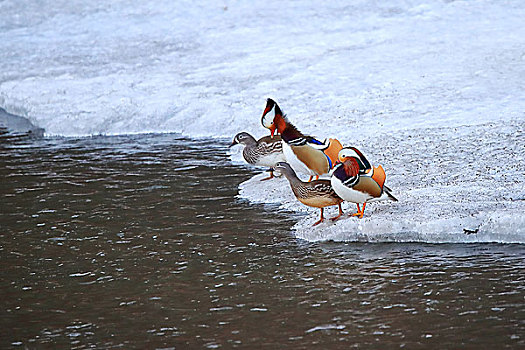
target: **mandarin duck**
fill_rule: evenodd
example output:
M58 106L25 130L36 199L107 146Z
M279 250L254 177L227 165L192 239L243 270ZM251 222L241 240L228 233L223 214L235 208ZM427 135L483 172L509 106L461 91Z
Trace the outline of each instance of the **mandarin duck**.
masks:
M287 118L282 112L280 108L274 100L268 98L267 103L261 119L263 126L269 129L272 137L276 131L281 135L283 142L283 152L287 162L290 164L295 171L310 175L310 182L315 175L317 180L320 175L327 174L334 166L339 151L342 147L341 143L335 139L331 139L321 142L313 137L302 134Z
M256 140L253 136L246 132L241 132L236 135L229 147L239 144L244 145L243 154L243 158L251 165L269 167L270 176L261 180L262 181L274 178L273 169L276 163L285 160L282 150L281 136L274 137L266 136Z
M366 205L369 202L385 200L399 201L391 194L391 189L384 185L386 179L386 175L382 166L372 167L368 161L360 151L353 147L345 147L339 152L338 159L338 163L333 170L330 181L335 192L345 201L356 203L358 212L351 215L361 218L363 217ZM359 205L362 204L362 209Z
M288 180L295 197L302 203L308 206L313 207L320 208L320 219L312 225L317 225L324 221L323 211L325 207L329 206L338 205L339 213L336 217L331 218L330 220L334 221L343 215L341 204L343 200L336 194L331 185L329 180L316 180L308 182L301 181L297 176L295 172L289 164L285 162L280 162L276 164L275 169L280 171Z

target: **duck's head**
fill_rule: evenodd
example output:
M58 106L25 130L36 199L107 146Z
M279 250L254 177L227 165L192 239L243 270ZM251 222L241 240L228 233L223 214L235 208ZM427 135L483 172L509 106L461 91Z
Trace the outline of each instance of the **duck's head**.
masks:
M357 148L353 147L344 147L339 151L338 156L338 162L343 163L348 160L352 158L356 161L361 171L365 171L370 168L370 166L368 162L364 156Z
M261 122L264 127L270 130L272 138L276 130L277 134L282 133L286 126L285 120L281 110L275 101L268 97L267 102L265 109L261 118Z
M251 135L246 132L239 132L234 138L232 142L229 146L230 147L231 147L238 144L242 144L247 145L256 140L251 136Z
M354 147L345 147L341 149L338 154L338 158L340 162L344 162L346 160L351 157L359 157L359 153L361 153Z
M294 171L291 167L287 162L279 162L275 165L274 169L279 171L280 172L285 175L294 173Z
M360 172L360 167L358 158L351 156L348 157L347 156L343 162L342 162L345 172L347 175L352 177L357 176Z

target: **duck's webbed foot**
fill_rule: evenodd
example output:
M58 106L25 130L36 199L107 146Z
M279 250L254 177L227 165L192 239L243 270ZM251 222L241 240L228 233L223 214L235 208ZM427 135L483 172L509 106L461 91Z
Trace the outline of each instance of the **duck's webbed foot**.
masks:
M275 177L273 171L275 170L272 168L269 169L270 176L262 179L259 181L264 181L269 180Z

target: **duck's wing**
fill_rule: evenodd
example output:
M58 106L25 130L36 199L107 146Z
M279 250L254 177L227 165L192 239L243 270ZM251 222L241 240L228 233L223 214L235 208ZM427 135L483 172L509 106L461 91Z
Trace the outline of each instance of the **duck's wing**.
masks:
M314 180L314 181L307 183L309 190L313 196L329 198L333 200L337 201L341 200L340 196L336 193L331 184L330 180Z
M282 139L280 135L275 135L272 137L269 135L262 137L257 141L258 145L260 143L272 144L273 143L279 143L283 140Z
M267 140L265 136L257 141L257 144L256 149L260 152L265 154L282 152L282 144L281 140L276 140L269 137Z
M355 190L363 193L368 195L373 198L380 198L383 193L382 189L379 185L373 178L366 176L361 176L358 180L352 187Z
M329 143L326 139L323 141L321 141L315 138L310 136L306 136L305 139L305 144L318 150L319 150L323 151L329 147Z

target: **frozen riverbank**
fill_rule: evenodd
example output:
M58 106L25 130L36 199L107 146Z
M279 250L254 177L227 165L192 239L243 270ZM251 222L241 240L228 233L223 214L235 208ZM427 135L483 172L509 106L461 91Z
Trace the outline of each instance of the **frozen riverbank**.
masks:
M328 221L315 227L311 227L318 215L318 210L301 205L294 197L285 179L260 182L260 175L240 185L240 197L263 203L279 203L282 207L293 211L308 212L293 228L297 236L310 241L329 240L339 241L456 243L461 242L484 242L525 243L525 161L523 153L525 146L525 123L519 121L504 126L492 123L480 125L449 128L417 129L385 135L378 135L355 142L345 138L344 143L359 146L374 164L381 164L386 168L388 184L394 191L400 202L371 203L367 208L364 219L345 218L334 223ZM346 212L355 212L355 205L346 205ZM328 215L335 215L337 211L334 207Z
M359 146L375 164L384 164L389 182L402 201L370 205L364 221L343 220L318 232L309 228L310 217L296 225L297 236L310 240L320 239L453 241L457 239L506 242L523 241L524 174L525 72L525 4L518 0L443 1L437 0L390 1L386 2L356 1L349 5L305 1L290 3L274 1L228 2L220 3L158 0L142 4L127 0L112 2L57 1L32 3L7 0L0 2L0 107L13 114L22 116L51 135L84 135L159 132L179 132L188 137L231 137L241 130L260 136L266 133L259 121L267 97L275 98L290 118L303 132L321 137L337 137L345 144ZM240 195L252 201L270 201L265 185L243 184ZM281 185L276 198L286 198L286 187ZM468 236L462 234L464 228L480 231Z

